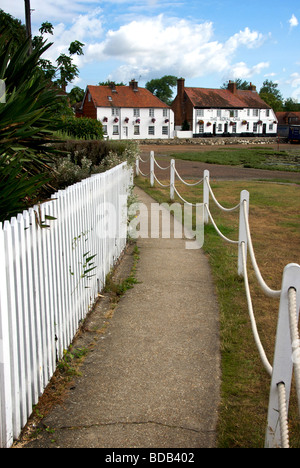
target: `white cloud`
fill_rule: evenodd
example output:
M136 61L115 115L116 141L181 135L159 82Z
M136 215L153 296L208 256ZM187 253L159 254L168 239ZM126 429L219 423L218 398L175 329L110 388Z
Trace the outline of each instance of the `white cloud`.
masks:
M290 79L289 79L285 82L294 89L292 93L291 98L294 99L298 102L300 102L300 73L296 72L290 75Z
M234 51L240 46L244 46L250 49L256 48L261 46L266 39L267 38L263 34L256 31L252 31L247 27L242 31L235 34L227 40L226 44L226 48L232 49Z
M292 14L292 16L289 20L290 27L292 28L297 27L299 23L298 20L294 14Z
M144 12L161 4L166 6L171 0L133 0L124 12L121 7L125 0L107 0L103 2L96 0L54 0L50 1L31 0L31 7L36 10L31 16L35 23L36 32L42 22L47 20L54 24L54 36L48 36L49 41L54 43L44 56L54 62L60 53L66 53L70 42L77 40L85 43L84 56L73 58L81 71L87 65L99 67L100 62L111 79L127 82L134 77L143 81L168 74L193 78L215 74L221 76L231 73L230 77L248 78L268 67L268 62L261 62L253 66L247 65L245 55L240 62L236 57L241 49L250 51L261 46L268 36L247 27L223 41L216 40L212 21L200 21L171 17L163 14L152 16L139 15L131 16L134 10L144 5ZM24 2L17 2L16 9L23 12ZM2 0L4 6L14 3L9 0ZM114 26L117 20L122 21L120 25ZM174 4L180 5L180 0L174 0ZM103 76L99 80L108 78Z
M89 44L93 44L96 40L103 38L104 33L101 16L99 19L100 10L96 10L91 14L77 16L69 26L62 22L54 26L53 35L48 34L43 37L54 43L45 54L44 58L48 58L54 62L60 53L67 53L69 45L72 41L77 40L85 44L83 50L85 55L89 47ZM74 62L79 66L82 62L81 57L74 56Z
M264 68L268 68L269 66L269 62L261 62L251 67L247 66L248 65L244 62L240 62L236 64L234 64L231 68L231 77L236 79L238 78L247 79L257 74L260 74Z
M134 77L146 80L155 76L161 76L165 74L171 74L188 78L199 77L212 73L223 73L231 68L231 62L238 49L242 46L248 48L259 47L266 38L258 31L252 31L248 28L232 36L224 43L213 40L214 36L213 23L208 21L200 23L178 18L167 18L163 15L149 18L141 18L123 25L118 30L109 30L106 35L105 40L99 43L88 46L85 51L84 62L90 62L96 59L114 59L122 62L119 68L111 74L110 78L125 82ZM245 63L235 65L234 70L240 70L243 75L248 77L266 67L268 63L261 63L249 69Z

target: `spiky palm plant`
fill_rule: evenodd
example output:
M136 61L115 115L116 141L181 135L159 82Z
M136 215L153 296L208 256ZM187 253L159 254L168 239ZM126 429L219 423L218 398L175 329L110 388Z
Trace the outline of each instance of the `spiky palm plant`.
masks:
M58 130L61 124L54 117L55 104L57 100L57 92L45 78L38 66L39 57L52 45L44 42L37 46L31 55L28 54L29 46L29 41L25 41L17 50L13 52L12 41L3 33L0 37L0 79L4 80L6 91L6 102L0 104L0 221L7 219L27 207L29 202L50 179L51 163L54 150L50 145L54 141L52 132Z

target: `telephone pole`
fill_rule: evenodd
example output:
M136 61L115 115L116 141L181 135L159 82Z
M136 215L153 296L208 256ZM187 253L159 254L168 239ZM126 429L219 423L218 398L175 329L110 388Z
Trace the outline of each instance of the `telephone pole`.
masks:
M32 52L32 42L31 23L31 17L30 0L24 0L25 2L25 14L26 26L26 30L27 38L30 38L29 52L29 56Z

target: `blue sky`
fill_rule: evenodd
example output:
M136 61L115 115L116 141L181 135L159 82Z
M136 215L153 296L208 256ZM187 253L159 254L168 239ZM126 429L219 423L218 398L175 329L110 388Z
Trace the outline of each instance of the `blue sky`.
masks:
M75 59L81 73L73 84L84 88L89 84L95 85L108 79L127 83L134 77L142 87L148 80L169 74L185 78L187 86L218 88L227 80L239 78L250 81L257 86L258 91L266 79L276 82L284 98L291 97L300 102L300 54L298 45L300 41L300 0L292 0L288 2L265 0L238 1L233 0L85 0L31 0L33 34L37 34L42 21L50 21L54 26L54 36L48 36L54 43L46 57L54 61L61 52L67 52L69 43L76 39L84 43L84 55ZM24 0L0 0L1 9L24 21Z

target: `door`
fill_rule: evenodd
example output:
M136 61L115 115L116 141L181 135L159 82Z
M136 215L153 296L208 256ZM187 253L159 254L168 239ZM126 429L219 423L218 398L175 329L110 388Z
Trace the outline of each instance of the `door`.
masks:
M123 138L126 139L128 138L128 128L129 127L125 126L123 128Z

